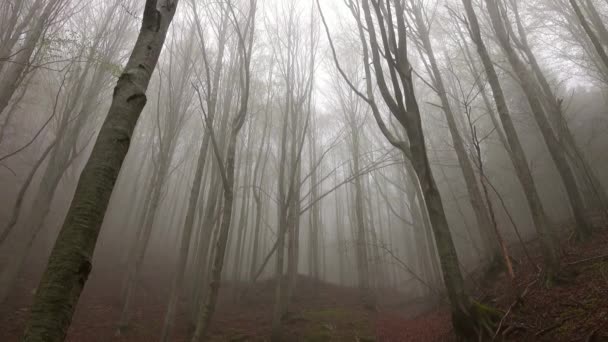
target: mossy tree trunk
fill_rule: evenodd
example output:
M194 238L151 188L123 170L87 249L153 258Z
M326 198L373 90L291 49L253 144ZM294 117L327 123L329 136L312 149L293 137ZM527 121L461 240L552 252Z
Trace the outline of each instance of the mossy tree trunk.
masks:
M167 1L147 0L145 6L140 32L128 62L116 85L108 115L102 127L90 157L82 173L71 205L35 297L30 318L27 323L23 340L28 342L43 341L64 341L77 303L92 267L91 261L103 219L112 191L130 144L133 131L146 102L146 90L162 49L166 34L175 12L177 1Z

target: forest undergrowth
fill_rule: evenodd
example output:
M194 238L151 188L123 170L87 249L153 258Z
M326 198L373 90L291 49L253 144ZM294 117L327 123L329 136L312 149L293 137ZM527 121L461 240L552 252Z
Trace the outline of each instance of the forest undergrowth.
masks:
M513 256L516 279L512 283L505 272L499 272L482 280L470 280L479 300L497 307L503 315L494 337L495 341L576 341L587 342L608 341L608 229L597 230L591 242L577 244L572 236L564 236L561 243L563 256L561 283L548 289L542 279L542 270L532 264L541 265L541 255L533 255L530 260L523 254ZM292 304L285 318L284 340L290 341L453 341L453 337L449 308L441 306L429 309L427 304L409 300L402 294L390 289L378 289L378 305L375 311L366 310L361 306L357 289L320 282L309 277L299 276ZM142 289L137 296L132 327L121 336L116 336L116 324L120 315L120 285L112 268L100 266L92 274L68 334L68 341L150 341L156 339L162 326L167 281L157 273L147 273ZM221 287L219 310L211 326L211 341L267 341L271 330L272 312L273 280L265 280L254 285L227 283ZM0 341L18 341L26 321L37 281L37 268L34 264L19 280L20 287L0 310ZM188 303L182 301L173 341L188 341L191 331L187 311ZM528 249L535 250L533 241Z

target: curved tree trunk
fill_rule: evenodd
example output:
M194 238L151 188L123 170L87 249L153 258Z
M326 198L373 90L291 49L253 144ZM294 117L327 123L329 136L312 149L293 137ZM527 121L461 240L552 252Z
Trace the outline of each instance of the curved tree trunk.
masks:
M51 254L48 265L36 294L30 318L27 324L23 341L63 341L79 298L92 266L91 260L106 209L109 202L112 190L129 147L132 134L140 114L146 103L146 90L162 49L166 34L174 14L177 1L169 2L159 7L156 0L147 0L139 36L125 69L118 81L115 89L111 106L89 159L81 175L75 195L56 243Z

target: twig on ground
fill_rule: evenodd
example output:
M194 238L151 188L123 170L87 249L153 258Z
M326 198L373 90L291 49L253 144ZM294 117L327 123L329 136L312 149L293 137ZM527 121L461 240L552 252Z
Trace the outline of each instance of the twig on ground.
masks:
M535 337L539 337L561 326L567 320L563 319L565 320L561 320L554 324L540 331L535 334Z
M594 341L597 336L597 333L599 329L599 327L597 327L591 331L589 335L585 338L585 342L589 342Z
M577 316L578 316L578 314L574 314L560 320L554 324L540 331L539 331L534 335L537 337L539 337L561 326L567 321Z
M505 314L501 319L492 339L492 341L494 341L498 335L507 317L515 306L526 296L531 286L535 284L538 281L540 272L531 283L529 283L524 290L516 299L510 306Z
M587 262L591 261L595 261L599 260L608 259L608 254L605 255L597 256L580 260L568 263L565 264L571 266L573 265L576 265Z

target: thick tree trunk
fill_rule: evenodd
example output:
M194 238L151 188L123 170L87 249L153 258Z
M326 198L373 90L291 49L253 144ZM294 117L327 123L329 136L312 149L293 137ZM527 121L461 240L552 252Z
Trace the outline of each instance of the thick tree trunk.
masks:
M64 341L77 302L92 267L91 260L103 219L112 191L130 144L132 134L140 114L146 104L146 90L162 49L166 34L174 14L177 0L158 7L156 0L147 0L139 35L131 56L115 88L112 103L90 157L81 175L74 198L59 236L51 254L48 265L36 294L30 318L27 324L23 341Z
M151 198L148 210L142 223L140 236L134 243L132 247L135 251L128 263L128 270L125 288L123 292L123 305L118 328L119 333L129 325L131 306L143 266L144 260L152 233L164 195L169 190L165 188L168 183L171 170L171 164L177 144L177 138L182 127L181 118L186 110L187 104L184 96L188 78L187 74L192 52L191 46L182 56L186 62L181 66L182 72L178 84L174 85L169 74L169 95L175 90L175 94L168 102L166 115L168 119L161 133L160 124L160 109L157 104L157 124L159 144L155 166L156 181L151 184ZM159 86L159 98L163 86ZM170 59L171 65L175 62ZM177 89L172 89L173 85Z

